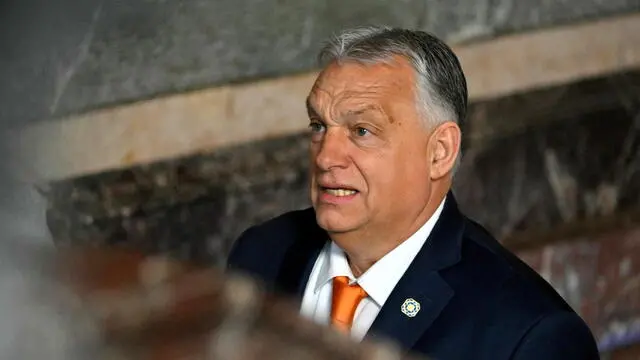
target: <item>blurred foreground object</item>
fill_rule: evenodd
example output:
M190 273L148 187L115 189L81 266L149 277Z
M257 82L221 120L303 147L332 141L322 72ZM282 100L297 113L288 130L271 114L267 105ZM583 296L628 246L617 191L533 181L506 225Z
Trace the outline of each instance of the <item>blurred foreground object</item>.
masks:
M398 359L404 356L393 344L373 343L356 343L327 328L322 328L298 316L297 305L287 300L268 295L251 279L236 275L227 275L216 269L201 268L160 257L154 257L118 250L68 248L33 252L30 259L38 268L25 277L29 285L30 301L23 302L17 326L21 329L15 335L12 358L84 359L306 359Z

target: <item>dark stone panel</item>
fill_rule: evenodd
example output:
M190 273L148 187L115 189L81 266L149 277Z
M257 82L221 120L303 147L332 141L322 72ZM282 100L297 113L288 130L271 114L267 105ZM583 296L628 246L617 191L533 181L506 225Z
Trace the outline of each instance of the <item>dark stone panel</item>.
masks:
M640 205L640 130L637 123L638 117L631 116L625 109L609 109L598 111L578 119L568 119L545 126L530 128L523 133L495 141L477 154L470 154L474 161L468 161L457 178L456 191L468 214L492 230L495 235L503 239L517 233L534 230L538 232L552 232L559 224L593 219L635 209Z
M468 137L466 145L476 147L482 146L486 139L490 142L524 132L529 128L561 121L587 117L596 112L624 107L633 112L633 107L637 96L640 92L640 71L629 71L620 73L610 74L606 77L582 79L578 82L550 88L540 89L509 95L508 98L496 101L487 101L474 104L467 118L468 125L463 130L467 133Z
M48 224L56 242L62 244L85 244L133 247L151 253L165 253L180 259L188 259L219 264L223 261L232 241L246 228L282 212L308 206L307 185L307 136L298 135L234 147L211 154L164 162L69 180L51 184L44 191L49 201Z
M148 98L158 95L215 85L294 73L313 69L316 50L327 36L345 27L379 24L425 29L452 41L464 41L533 28L544 27L640 10L640 0L585 1L581 0L559 1L467 0L463 1L411 0L398 1L368 0L337 1L295 0L243 1L230 0L166 1L135 0L123 1L84 0L11 0L2 2L0 14L0 98L4 100L0 112L0 120L15 125L114 104Z
M601 219L640 211L640 99L636 90L640 79L636 72L583 82L534 94L539 99L559 99L553 92L565 94L561 101L522 101L522 95L509 97L496 102L472 104L470 129L480 117L477 113L498 115L497 110L512 111L516 105L524 115L536 111L546 120L507 128L504 133L485 131L481 141L472 141L456 179L455 192L463 210L508 244L514 236L534 233L527 241L534 245L567 224L590 231L587 225ZM247 227L287 211L308 206L307 183L307 137L302 134L256 142L196 156L72 179L52 184L45 190L49 203L48 224L57 243L110 244L120 246L132 246L150 252L170 253L175 256L220 264L234 239ZM609 97L590 111L570 106L587 94L592 97ZM524 120L513 112L501 115L516 122ZM499 129L505 122L495 121ZM569 109L580 109L572 114Z
M640 220L640 150L640 72L628 72L531 93L514 95L498 101L475 104L470 116L468 133L473 134L464 164L456 180L456 190L469 214L492 230L498 237L507 241L522 237L535 242L535 236L546 237L563 224L562 233L572 236L588 229L595 232L599 225L622 226L624 222Z

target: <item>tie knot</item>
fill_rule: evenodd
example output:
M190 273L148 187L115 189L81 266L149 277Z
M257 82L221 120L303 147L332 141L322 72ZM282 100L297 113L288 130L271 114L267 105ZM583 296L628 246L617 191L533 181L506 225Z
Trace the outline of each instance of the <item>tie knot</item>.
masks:
M349 278L345 276L338 276L333 279L333 288L332 311L331 317L333 325L339 329L345 331L350 330L357 307L361 300L365 298L367 294L362 287L357 284L349 285Z
M337 276L333 278L334 283L336 282L340 284L341 285L348 285L350 280L349 281L349 277L345 276Z

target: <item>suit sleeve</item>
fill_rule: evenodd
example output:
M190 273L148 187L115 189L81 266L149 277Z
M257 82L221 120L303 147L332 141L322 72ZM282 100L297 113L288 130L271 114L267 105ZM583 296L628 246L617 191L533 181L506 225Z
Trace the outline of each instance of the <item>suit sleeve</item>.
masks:
M600 359L596 343L589 329L579 316L574 313L566 312L562 312L549 315L543 318L527 332L515 352L513 360L532 360L536 359L555 360L595 360Z

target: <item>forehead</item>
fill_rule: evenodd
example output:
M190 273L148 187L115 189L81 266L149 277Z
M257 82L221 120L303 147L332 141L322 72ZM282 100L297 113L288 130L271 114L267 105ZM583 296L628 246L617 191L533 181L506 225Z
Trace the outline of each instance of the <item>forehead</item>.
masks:
M313 106L318 104L327 105L335 105L353 100L360 102L378 102L408 100L414 100L414 84L415 74L409 62L403 58L398 57L384 63L364 64L353 61L348 61L340 63L332 63L323 70L316 81L309 95L309 101Z

